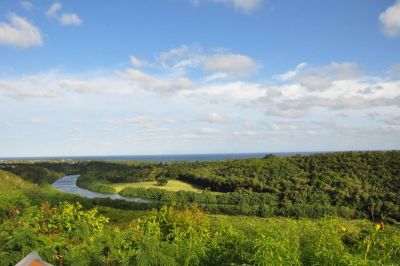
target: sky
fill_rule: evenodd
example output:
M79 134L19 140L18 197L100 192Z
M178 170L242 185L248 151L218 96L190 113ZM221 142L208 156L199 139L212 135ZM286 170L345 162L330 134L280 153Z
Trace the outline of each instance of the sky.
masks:
M1 0L0 5L0 157L179 154L214 153L330 151L349 150L400 150L400 0L174 0L145 1L65 0L56 2L48 0Z

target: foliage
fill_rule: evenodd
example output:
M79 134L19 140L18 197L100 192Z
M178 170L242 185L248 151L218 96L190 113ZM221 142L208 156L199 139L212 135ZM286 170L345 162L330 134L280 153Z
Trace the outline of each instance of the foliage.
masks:
M136 163L74 162L69 163L1 164L0 181L0 265L13 265L32 250L37 250L44 259L56 265L400 265L400 229L397 224L400 217L400 152L357 152L318 154L306 156L278 157L271 156L261 159L231 160L218 162ZM125 195L155 199L154 203L145 205L121 200L98 199L92 200L59 192L46 185L63 173L83 173L81 181L82 186L105 191L116 183L155 180L162 178L183 180L221 193L216 193L206 189L200 193L189 191L174 192L158 189L126 188L120 192ZM100 205L130 210L148 210L151 206L156 209L130 217L123 217L124 226L120 228L108 224L109 219L99 213L95 207ZM215 216L207 214L203 211L214 213L254 215L270 218L240 216ZM102 212L114 217L124 211L115 209L106 211L102 206ZM371 220L347 220L358 217ZM277 218L277 216L292 217L297 219ZM10 172L21 174L21 178Z
M6 165L2 168L19 176L24 180L39 184L48 184L53 182L64 175L62 172L58 172L51 169L46 168L31 164L17 163L19 164Z
M167 185L168 181L168 179L164 178L160 178L162 177L158 178L157 178L156 182L157 180L157 185L159 186L163 186Z
M108 184L100 183L94 183L89 186L90 191L91 190L97 192L108 194L115 194L116 192L115 188L112 186Z
M175 193L161 192L151 188L147 191L136 188L123 190L121 194L166 201L179 201L194 202L205 205L205 209L216 212L236 213L239 204L241 214L265 216L276 215L294 217L306 217L317 218L326 215L337 215L347 218L368 218L374 221L384 220L394 222L400 218L400 151L389 151L387 152L345 152L316 154L304 156L278 157L268 155L262 159L248 159L217 161L127 164L105 163L94 162L87 166L87 170L78 180L78 185L89 188L91 184L98 182L106 185L121 182L139 181L146 179L151 180L164 178L182 180L203 188L208 188L212 191L224 192L224 196L214 196L209 193L188 193L179 191ZM264 198L264 202L257 200Z
M109 226L107 218L99 214L96 208L89 208L77 202L73 203L66 201L54 204L44 201L38 204L24 194L25 189L35 189L35 185L25 182L13 175L0 171L0 177L6 189L0 188L2 192L0 230L0 265L14 265L27 254L36 249L44 259L55 265L285 265L398 265L400 261L400 228L388 224L383 228L366 221L352 221L330 217L317 220L297 220L281 218L269 218L269 219L234 216L209 216L194 205L176 206L165 206L151 211L139 218L132 218L130 225L123 228ZM39 186L39 191L48 189Z

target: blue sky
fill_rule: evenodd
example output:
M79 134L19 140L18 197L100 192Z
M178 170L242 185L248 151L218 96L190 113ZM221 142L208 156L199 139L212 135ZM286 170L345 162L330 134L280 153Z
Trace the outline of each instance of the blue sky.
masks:
M131 1L26 1L4 0L0 5L0 157L17 156L202 153L225 152L264 152L387 149L400 149L400 1L357 0L353 1L281 0L187 0Z

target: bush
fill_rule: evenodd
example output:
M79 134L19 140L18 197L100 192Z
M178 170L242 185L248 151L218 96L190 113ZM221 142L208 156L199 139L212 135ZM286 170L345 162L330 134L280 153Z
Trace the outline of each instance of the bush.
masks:
M115 194L116 192L115 188L110 185L101 183L93 183L89 188L89 190L101 193L110 194Z
M159 186L163 186L167 185L168 181L168 179L164 178L158 178L157 181L157 185Z

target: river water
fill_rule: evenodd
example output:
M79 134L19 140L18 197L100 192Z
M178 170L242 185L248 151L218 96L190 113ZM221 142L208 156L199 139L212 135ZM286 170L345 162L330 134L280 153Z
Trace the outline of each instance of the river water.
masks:
M150 202L152 201L139 198L130 197L124 196L117 194L108 194L96 192L81 188L76 185L77 180L79 176L80 175L70 175L66 176L62 177L64 178L59 179L52 184L53 187L66 193L70 193L77 194L84 197L93 199L94 198L100 198L119 199L136 202L141 203L152 203Z

